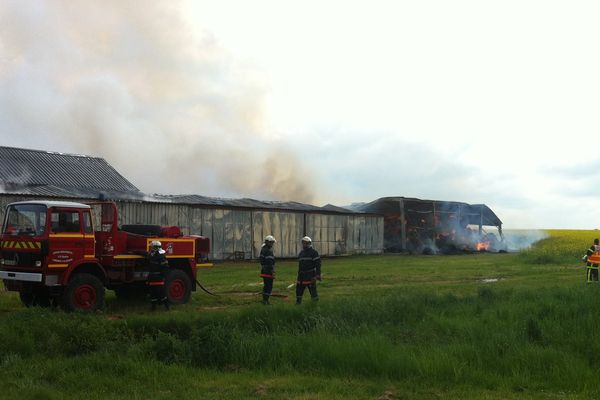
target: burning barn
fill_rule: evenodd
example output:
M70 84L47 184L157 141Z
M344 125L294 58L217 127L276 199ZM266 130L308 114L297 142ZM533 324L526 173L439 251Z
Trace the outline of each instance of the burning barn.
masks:
M502 222L490 208L483 204L470 205L466 203L447 201L428 200L400 197L385 197L357 207L360 211L378 214L384 216L384 250L388 252L403 252L431 254L440 253L445 254L478 251L503 251L505 248L502 231Z
M0 146L0 221L3 220L3 210L8 203L25 200L46 199L78 201L95 200L101 194L110 199L115 200L119 208L119 225L142 224L180 227L183 234L194 234L208 237L211 242L211 260L258 258L264 235L273 234L278 239L277 253L278 257L296 257L301 247L300 240L305 234L311 237L315 246L322 255L378 254L383 252L383 216L353 211L329 205L322 207L293 202L262 201L251 199L224 199L193 195L145 195L102 158Z

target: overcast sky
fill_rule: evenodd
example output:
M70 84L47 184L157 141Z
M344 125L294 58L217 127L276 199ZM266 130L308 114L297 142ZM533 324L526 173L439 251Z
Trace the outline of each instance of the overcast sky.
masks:
M166 2L122 1L88 2L14 0L0 3L0 144L104 157L143 191L305 201L319 205L367 202L383 196L403 196L488 204L508 228L600 228L600 156L599 151L600 111L600 3L593 1L330 1L239 0Z

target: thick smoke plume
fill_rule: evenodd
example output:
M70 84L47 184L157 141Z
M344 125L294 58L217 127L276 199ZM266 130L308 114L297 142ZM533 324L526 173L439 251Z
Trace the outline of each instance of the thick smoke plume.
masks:
M63 152L80 153L103 157L143 191L162 193L189 193L219 196L240 196L306 202L314 201L312 190L304 182L307 172L299 167L299 159L273 133L263 108L265 92L258 72L239 65L209 35L194 35L181 14L182 4L176 1L53 1L49 2L9 0L0 4L0 144Z

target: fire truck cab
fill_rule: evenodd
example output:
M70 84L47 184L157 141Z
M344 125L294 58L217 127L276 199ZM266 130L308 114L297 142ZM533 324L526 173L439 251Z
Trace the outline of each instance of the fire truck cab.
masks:
M197 266L205 265L209 250L209 238L194 235L183 236L179 228L150 225L134 225L118 226L118 210L115 203L105 201L82 203L59 201L26 201L9 204L6 209L4 221L0 235L0 277L9 291L18 291L22 302L27 306L37 305L41 306L60 305L66 310L92 311L104 308L105 288L114 290L118 297L145 292L145 282L149 272L148 251L153 240L161 241L169 263L169 271L165 279L166 292L172 304L185 304L196 287Z

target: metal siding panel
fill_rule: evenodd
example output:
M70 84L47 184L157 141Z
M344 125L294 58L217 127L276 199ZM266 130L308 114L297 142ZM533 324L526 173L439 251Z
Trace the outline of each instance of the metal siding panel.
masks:
M285 254L286 257L292 257L292 254L294 254L295 245L294 240L295 242L296 220L296 216L292 213L285 213L285 223L286 229L284 230L282 238L285 244L284 248L282 249L281 254Z
M304 218L303 214L293 213L289 213L289 226L287 240L288 246L286 254L287 257L297 257L297 251L296 251L298 244L303 236L301 236L301 232L299 232L302 228L298 225L303 224Z
M225 223L223 214L223 210L215 209L213 212L213 232L214 246L215 259L221 260L224 259L225 245Z
M352 237L352 254L359 254L358 251L359 246L358 235L358 218L357 216L353 216L351 220L351 229L350 233Z
M264 213L260 211L254 211L252 221L253 240L252 244L255 259L259 257L260 253L261 246L265 235L263 235Z
M272 219L272 234L277 238L281 239L282 235L282 223L280 214L278 212L274 212L273 211L271 221Z
M247 259L251 257L250 234L250 223L251 219L250 217L251 213L247 211L232 211L233 244L234 251L244 253L244 258Z
M164 226L174 226L178 225L178 209L179 207L175 205L165 205L164 210L164 215L162 219L161 220L161 225Z
M334 253L337 255L341 255L346 253L346 240L345 229L347 217L345 216L335 216L336 222L336 227L334 233L335 249Z
M252 213L245 210L243 220L241 221L242 237L243 237L242 242L243 250L245 254L245 259L252 259L253 255L252 242Z
M282 249L281 255L285 254L285 257L295 257L295 252L297 236L297 227L298 221L296 213L286 213L286 231L284 235L285 244L285 253Z
M310 236L316 249L321 241L321 224L320 215L315 214L307 214L307 221L306 236ZM298 248L298 252L302 250L301 243Z
M183 235L189 235L190 231L191 207L186 205L180 205L178 211L178 225L182 231Z
M294 257L295 257L299 254L301 247L301 238L304 237L305 228L304 224L305 218L305 214L298 214L297 221L298 224L296 232L297 232L297 236L295 242Z
M328 233L327 238L328 242L335 243L336 239L335 234L337 226L337 222L338 222L335 215L328 215L327 217L328 229Z
M286 213L281 213L277 212L279 220L280 232L276 239L279 241L276 245L276 251L279 250L280 256L287 253L289 249L289 244L286 239L288 228L288 222Z
M202 209L194 207L189 209L189 213L190 225L189 234L194 235L202 235Z
M305 214L306 224L306 230L301 233L309 236L314 240L316 240L315 229L315 222L314 215L312 214Z
M223 244L223 257L226 258L231 257L234 251L234 216L232 211L226 208L223 212L223 223L224 227Z
M366 250L367 244L366 245L367 240L366 229L366 217L362 217L360 218L359 227L359 239L360 245L359 247L361 254L364 254Z
M369 238L368 245L369 253L372 255L376 248L377 234L377 222L375 217L369 217L369 228L368 226L369 232Z
M323 243L326 242L326 235L324 235L324 225L322 215L318 214L313 214L314 222L314 227L313 236L310 237L313 239L313 244L319 249L322 254L326 254L327 250L324 248Z
M264 237L270 234L272 235L273 233L272 220L272 214L269 212L263 212L262 216L263 218L262 235L261 235L264 240Z
M116 202L119 212L118 221L118 225L120 226L128 223L127 219L127 215L128 215L126 203L120 202Z
M213 229L214 213L212 209L201 209L201 228L202 236L208 237L210 241L210 248L211 246L210 257L211 259L218 260L215 249L216 248L215 241L214 233Z
M318 234L318 242L323 243L323 242L327 242L327 217L319 214L315 216L318 222L318 226L317 230Z
M378 223L378 252L379 254L383 253L384 245L384 232L385 228L384 223L384 218L382 217L377 217L379 222Z
M366 254L370 254L371 242L371 231L370 226L371 218L369 217L365 217L364 231L365 235L365 240L364 249Z
M349 254L353 254L354 250L353 229L353 225L354 217L352 216L348 216L346 222L346 247L347 251Z

